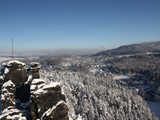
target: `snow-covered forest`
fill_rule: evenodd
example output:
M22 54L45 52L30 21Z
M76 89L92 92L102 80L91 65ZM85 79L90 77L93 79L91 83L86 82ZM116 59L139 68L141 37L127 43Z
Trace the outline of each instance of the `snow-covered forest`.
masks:
M156 116L160 116L157 108L153 107L155 102L158 108L160 99L159 92L160 94L159 81L159 69L160 71L159 62L159 55L142 55L140 56L122 56L113 57L99 56L63 56L57 57L45 56L33 59L21 59L24 63L29 64L32 62L36 62L40 63L41 67L40 72L41 79L45 80L47 84L54 82L59 82L62 88L62 91L66 98L66 103L68 107L69 111L68 115L70 120L119 120L117 119L126 120L147 120L157 120ZM157 110L154 115L154 110ZM150 105L148 107L147 101Z
M160 102L159 95L159 86L157 86L159 83L159 68L159 55L144 55L140 56L119 56L115 57L97 56L76 56L54 57L41 57L35 60L41 64L40 76L44 79L49 83L54 81L55 82L60 82L63 89L63 91L66 96L67 102L69 109L69 113L70 119L77 120L77 119L90 120L94 120L101 119L99 120L114 119L154 119L148 107L147 101L156 102ZM35 61L33 60L25 60L25 62Z

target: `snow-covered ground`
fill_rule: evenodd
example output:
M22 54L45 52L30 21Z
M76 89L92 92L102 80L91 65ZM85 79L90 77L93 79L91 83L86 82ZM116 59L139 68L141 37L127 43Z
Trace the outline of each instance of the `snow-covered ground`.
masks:
M0 56L0 62L7 61L8 60L12 60L12 58L10 57L4 57ZM19 57L15 58L17 57L13 58L16 60L21 60L25 58L23 57Z
M0 57L0 62L6 61L7 60L11 60L13 58L9 57Z
M160 119L160 103L154 102L148 102L148 105L151 111Z

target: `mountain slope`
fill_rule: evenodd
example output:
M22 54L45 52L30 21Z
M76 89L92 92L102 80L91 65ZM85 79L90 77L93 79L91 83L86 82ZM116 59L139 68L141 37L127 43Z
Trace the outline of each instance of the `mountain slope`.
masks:
M160 53L160 41L156 41L158 42L147 42L139 44L135 44L122 46L115 49L108 50L96 53L95 56L104 55L122 55L135 54L142 53L153 52Z

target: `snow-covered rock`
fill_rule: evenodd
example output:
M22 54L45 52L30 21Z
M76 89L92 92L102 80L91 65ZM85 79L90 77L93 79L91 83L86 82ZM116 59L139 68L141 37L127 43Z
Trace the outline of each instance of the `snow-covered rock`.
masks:
M38 119L45 120L54 120L52 119L59 120L68 120L68 108L66 104L64 103L66 102L64 94L61 93L61 87L59 83L57 82L46 84L45 80L39 78L39 70L38 63L32 63L31 66L31 74L27 71L25 67L25 63L19 62L21 61L12 60L7 63L4 67L4 71L0 79L2 84L1 95L1 106L2 111L0 117L1 120L34 120ZM32 92L32 97L31 95Z
M13 60L11 62L10 60L6 66L5 65L4 73L5 77L5 81L12 80L13 83L15 84L19 84L24 83L27 79L28 76L27 73L25 66L25 63L19 62L21 61Z
M12 60L8 62L8 65L15 64L21 65L25 66L26 64L17 60Z
M44 90L48 90L53 88L60 87L60 83L56 82L53 82L43 87Z
M42 120L45 119L51 120L53 119L68 120L68 108L66 104L65 105L65 101L66 103L65 96L62 94L60 84L58 82L54 82L47 85L46 85L40 89L36 90L38 91L33 92L33 95L32 100L34 105L32 105L32 109L33 113L38 113L38 116L35 115L37 118L39 116ZM34 106L36 105L37 107Z
M64 101L59 101L56 105L51 108L50 108L44 113L43 114L41 119L47 119L51 120L66 119L67 120L68 118L69 117L65 115L68 114L68 110L67 106Z
M32 83L31 84L35 85L39 85L45 83L45 80L41 79L33 79Z
M31 65L31 70L32 78L35 79L39 79L40 77L39 72L40 68L39 63L35 62L32 62Z

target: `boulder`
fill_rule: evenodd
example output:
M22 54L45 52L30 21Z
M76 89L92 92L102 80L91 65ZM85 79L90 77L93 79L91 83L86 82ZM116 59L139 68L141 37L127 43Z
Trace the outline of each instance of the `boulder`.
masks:
M34 104L32 107L33 110L31 111L38 111L34 114L38 114L37 116L43 120L52 120L56 119L63 120L68 120L68 109L65 103L66 102L65 97L61 92L61 88L59 83L55 82L54 82L50 84L45 86L42 88L38 90L33 93L34 95L35 96L31 98L34 100L32 100ZM48 112L50 112L50 113L48 116ZM58 110L61 111L61 112L58 112ZM46 99L47 97L47 101ZM59 115L57 114L59 113Z
M16 88L16 87L14 83L10 80L6 82L2 85L1 94L1 99L2 107L2 111L8 107L9 106L15 106L15 93L14 95Z
M41 119L44 120L69 120L67 113L68 115L68 108L66 104L63 102L61 101L59 102L54 106L50 109L49 109L43 114Z
M25 83L26 79L27 81L28 76L27 72L25 68L25 64L21 62L14 60L13 61L9 61L7 67L6 67L4 72L5 76L5 81L12 80L12 81L14 84L18 84Z

